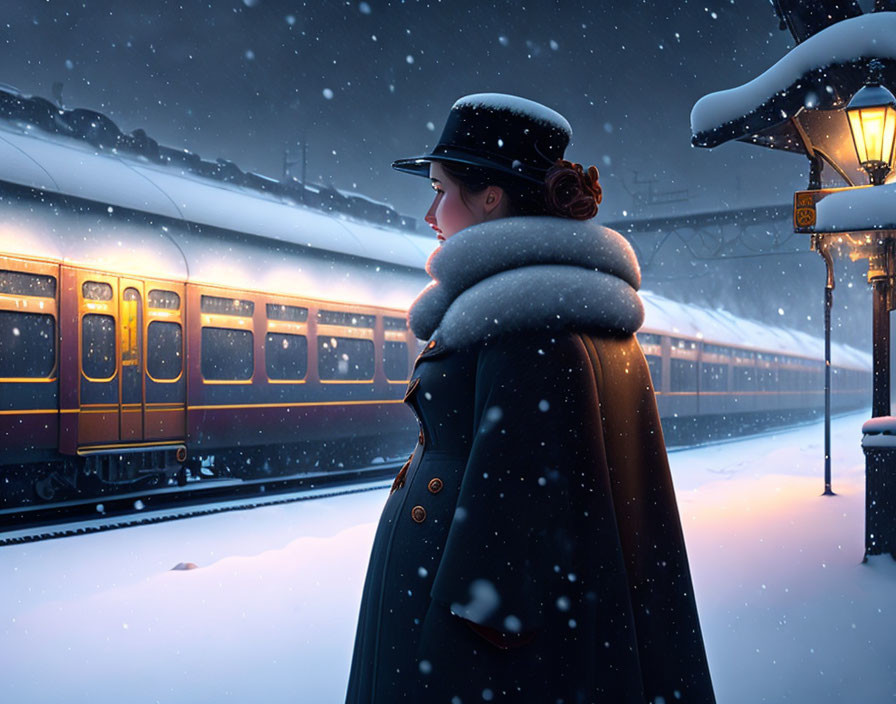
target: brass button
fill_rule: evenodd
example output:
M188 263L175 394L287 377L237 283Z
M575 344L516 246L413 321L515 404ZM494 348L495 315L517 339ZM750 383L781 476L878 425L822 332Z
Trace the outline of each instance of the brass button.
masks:
M432 478L428 484L428 489L432 494L436 494L441 491L443 487L443 481L439 478Z
M423 523L426 517L426 512L423 507L418 505L414 507L411 511L411 516L414 521L418 523Z

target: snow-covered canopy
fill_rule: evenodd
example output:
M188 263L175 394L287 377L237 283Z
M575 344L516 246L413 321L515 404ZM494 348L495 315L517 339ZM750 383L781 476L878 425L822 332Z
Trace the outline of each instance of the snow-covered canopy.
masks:
M896 230L896 183L855 189L848 189L830 194L819 201L816 207L816 223L813 230L820 233L849 232L857 232L871 230Z
M691 114L692 144L701 147L713 147L734 139L769 147L804 153L805 149L791 118L816 111L840 110L864 83L868 61L877 57L884 65L884 84L896 85L896 12L876 12L841 21L819 32L794 48L764 73L742 86L705 95L695 105ZM837 128L847 124L844 118Z

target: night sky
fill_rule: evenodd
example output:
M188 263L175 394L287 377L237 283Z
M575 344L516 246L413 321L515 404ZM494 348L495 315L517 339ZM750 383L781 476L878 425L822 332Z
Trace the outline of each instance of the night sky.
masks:
M427 182L393 172L388 166L393 159L423 153L438 137L451 103L462 94L488 91L514 93L545 103L566 115L575 130L568 156L599 167L606 196L602 217L613 219L632 209L633 180L657 179L656 191L688 189L689 201L675 207L687 210L716 209L731 204L786 202L806 180L805 160L735 143L710 152L689 147L689 112L702 94L744 83L771 65L791 46L790 34L781 31L768 0L601 2L539 2L460 0L445 2L299 2L280 0L85 1L29 0L3 13L1 80L27 93L51 97L53 82L62 82L65 107L88 107L109 114L125 132L140 127L162 143L195 151L207 159L228 158L244 168L276 177L282 174L284 149L308 138L308 179L357 190L413 215L425 210L429 196Z
M140 127L162 144L194 151L206 159L227 158L245 169L280 178L287 147L298 158L298 142L308 140L307 178L386 201L404 213L422 218L432 197L428 181L392 171L391 160L425 153L437 140L451 104L462 94L505 91L543 102L567 116L575 133L567 157L600 168L604 196L599 221L791 202L793 191L807 186L807 160L736 142L709 151L690 147L689 110L703 94L744 84L772 65L794 45L791 35L781 30L769 0L542 1L308 2L289 0L83 0L30 0L6 7L0 33L0 80L26 93L52 98L54 82L62 82L64 106L92 108L111 116L126 133ZM805 245L805 254L721 262L686 262L683 269L662 277L645 270L645 285L662 294L821 334L824 265ZM838 264L839 287L835 300L835 338L856 341L869 335L870 306L861 265ZM681 191L686 198L674 204L633 207L634 194L650 187L656 192ZM668 253L670 262L688 253L680 248Z

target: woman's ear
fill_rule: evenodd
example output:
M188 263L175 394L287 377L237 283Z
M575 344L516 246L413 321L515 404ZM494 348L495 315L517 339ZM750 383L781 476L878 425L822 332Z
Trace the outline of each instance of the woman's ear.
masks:
M486 188L482 204L486 216L496 213L501 206L505 199L505 194L502 188L498 186L491 185Z

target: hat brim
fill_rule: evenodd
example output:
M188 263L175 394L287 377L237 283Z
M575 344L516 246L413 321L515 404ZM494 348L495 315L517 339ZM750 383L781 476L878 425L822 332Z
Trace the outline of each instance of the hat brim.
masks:
M440 162L470 166L485 170L492 171L522 179L533 183L540 184L544 182L543 176L537 177L525 173L521 170L514 170L503 165L480 158L443 154L431 154L422 156L397 160L392 163L392 168L405 173L428 178L430 174L430 163L435 162Z

